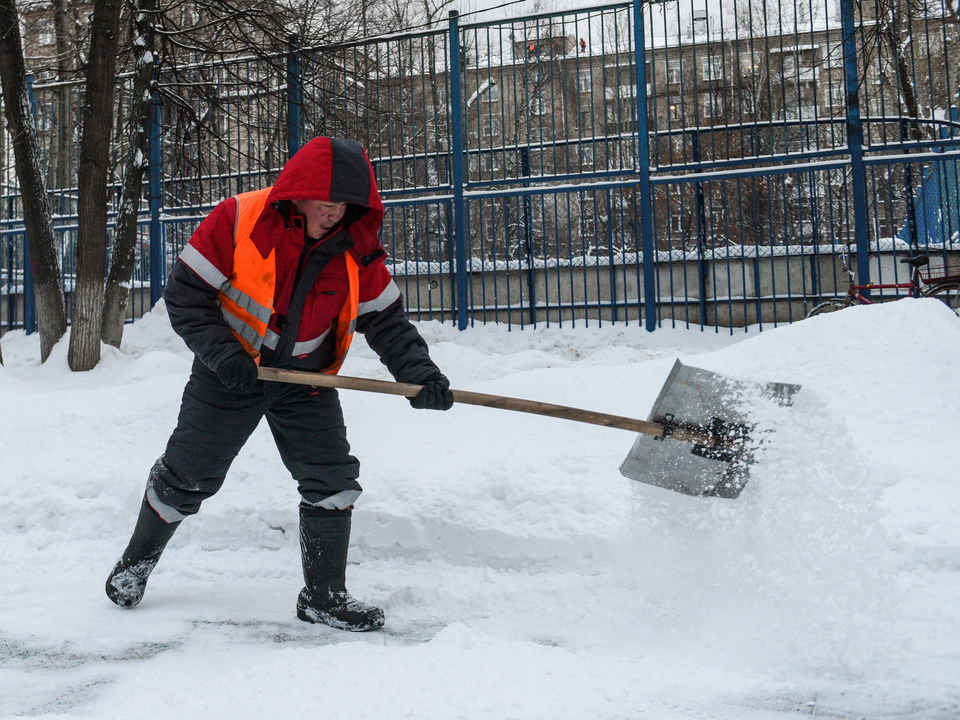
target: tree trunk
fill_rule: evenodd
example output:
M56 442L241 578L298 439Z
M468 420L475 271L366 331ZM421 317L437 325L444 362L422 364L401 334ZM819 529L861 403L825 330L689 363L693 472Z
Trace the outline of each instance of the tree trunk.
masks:
M41 347L41 361L45 361L53 347L66 331L67 322L59 259L53 231L51 214L41 166L41 154L27 90L21 38L15 0L0 0L0 79L4 100L4 108L11 134L24 211L24 220L34 276Z
M53 189L69 188L73 177L69 160L71 156L72 142L71 134L74 126L71 98L71 91L69 87L60 87L54 91L56 114L56 123L52 129L54 136L53 145L56 149L55 155L49 159L54 169L54 180ZM56 46L57 79L62 82L72 79L71 46L70 28L67 5L67 0L54 0L54 19ZM58 206L56 211L62 214L72 214L72 209L67 206L62 196L54 199Z
M84 371L94 368L100 359L100 337L103 312L107 243L107 190L117 57L121 0L96 0L94 7L84 100L78 180L79 190L78 234L76 256L77 277L74 294L73 321L68 359L71 370Z
M136 50L136 73L134 77L129 151L125 160L120 207L115 226L113 251L106 283L104 310L101 332L102 341L114 347L120 347L130 294L130 284L135 260L138 237L137 223L144 171L149 166L149 120L154 84L155 67L153 54L156 0L143 0L135 10L134 43Z

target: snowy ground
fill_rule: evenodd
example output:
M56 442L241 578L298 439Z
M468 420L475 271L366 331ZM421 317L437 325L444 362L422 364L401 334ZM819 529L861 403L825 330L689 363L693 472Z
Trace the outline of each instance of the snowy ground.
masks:
M738 500L692 498L623 479L617 469L633 442L630 432L462 405L447 413L414 412L402 398L342 392L352 447L363 463L364 494L355 513L348 584L356 595L384 606L388 623L381 633L349 634L300 623L293 612L301 582L296 532L296 492L263 425L244 449L221 492L179 528L136 610L120 611L103 594L103 581L129 537L147 474L174 424L191 359L159 309L126 330L122 352L105 347L102 363L89 374L69 373L64 341L41 367L37 337L15 332L3 336L0 389L0 717L155 718L547 719L783 718L785 712L844 718L958 718L960 708L960 320L934 300L905 300L881 306L857 308L780 328L731 335L669 328L650 333L634 327L457 330L437 323L420 324L436 359L457 388L510 395L645 418L675 359L743 380L800 382L798 400L775 419L776 433L759 451L749 484ZM360 338L343 373L389 379Z

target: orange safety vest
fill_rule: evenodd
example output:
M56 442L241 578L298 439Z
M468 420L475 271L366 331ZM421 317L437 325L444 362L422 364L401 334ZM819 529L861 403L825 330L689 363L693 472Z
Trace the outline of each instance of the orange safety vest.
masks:
M251 238L251 233L265 206L271 187L234 196L238 205L234 235L234 255L233 272L217 295L223 315L232 332L259 365L260 349L265 338L269 321L273 313L276 285L276 264L275 251L271 250L267 258L263 258ZM345 252L344 256L348 275L348 297L341 310L336 322L335 361L322 372L329 374L337 374L352 342L359 305L359 267L351 252Z

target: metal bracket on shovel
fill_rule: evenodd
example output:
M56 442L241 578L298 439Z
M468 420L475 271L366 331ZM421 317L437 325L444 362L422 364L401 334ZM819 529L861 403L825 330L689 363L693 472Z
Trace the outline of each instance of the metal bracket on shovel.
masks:
M452 389L455 402L553 417L641 433L619 471L628 478L693 495L737 496L745 481L747 434L748 425L743 415L729 412L720 393L721 386L736 387L735 383L707 371L685 366L677 361L647 421L529 400ZM419 385L326 374L261 367L257 376L262 380L415 397L423 387ZM772 383L778 392L791 396L799 387ZM689 456L694 461L678 462L680 455Z

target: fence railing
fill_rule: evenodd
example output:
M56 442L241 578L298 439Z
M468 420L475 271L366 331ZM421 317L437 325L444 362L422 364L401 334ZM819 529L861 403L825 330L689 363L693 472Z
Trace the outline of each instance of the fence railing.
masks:
M445 28L305 49L292 37L287 55L243 58L163 71L152 118L150 178L145 183L133 316L158 300L167 270L204 214L222 198L271 183L290 154L311 136L328 135L358 138L368 150L387 209L381 239L413 315L459 324L494 321L515 324L602 322L641 323L649 330L666 321L721 326L790 322L836 289L835 249L852 248L859 280L885 281L902 271L890 256L925 251L944 259L960 245L960 127L955 106L957 33L943 10L882 0L863 3L726 0L705 12L694 0L656 4L637 2L468 23L453 12ZM76 207L76 148L66 130L76 124L82 87L63 83L35 85L36 114L61 243L66 288L70 287ZM19 198L9 190L0 200L0 294L4 311L0 328L34 327ZM115 137L115 167L119 168L130 87L121 82ZM15 188L8 137L0 147L0 184Z

